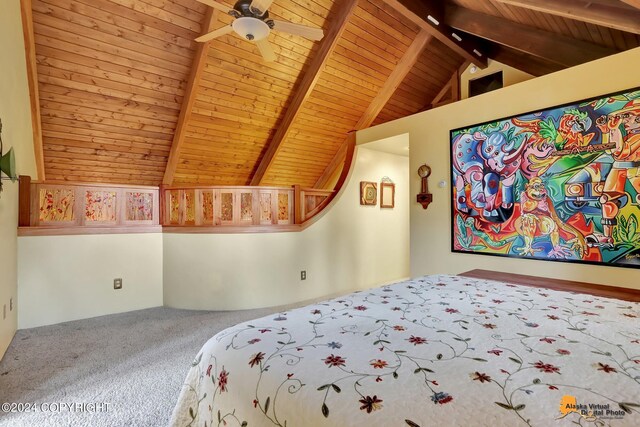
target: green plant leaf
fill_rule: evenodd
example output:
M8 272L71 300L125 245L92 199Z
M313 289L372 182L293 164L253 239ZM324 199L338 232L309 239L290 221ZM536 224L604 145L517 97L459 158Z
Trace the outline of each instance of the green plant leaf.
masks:
M640 404L627 402L622 402L626 405L630 407L640 407Z
M558 133L552 118L549 117L546 121L540 121L539 124L540 129L539 133L541 137L545 139L549 142L555 141L558 135Z
M202 353L200 353L192 363L192 367L193 367L197 366L200 362L202 358Z
M326 419L329 415L329 409L325 402L324 404L323 402L321 409L322 413Z
M594 106L593 107L594 110L597 110L608 103L608 98L601 98L596 101Z
M505 409L510 410L512 410L515 409L511 406L500 402L495 402L497 405Z
M518 405L513 408L515 411L519 411L525 408L527 406L524 404L520 404Z
M461 235L456 235L456 237L461 247L462 247L465 249L469 249L468 246L469 246L466 242Z
M638 222L637 218L634 213L629 216L627 234L630 242L634 241L638 228Z
M618 223L620 227L626 231L627 227L627 218L622 215L621 214L618 218Z
M631 407L630 409L629 406L624 403L618 403L618 406L627 413L630 414L632 413Z
M267 397L266 402L265 400L264 413L266 414L269 408L270 402L270 397Z
M467 228L463 219L461 215L458 215L456 219L457 226L460 233L460 235L464 236L466 239L467 235Z

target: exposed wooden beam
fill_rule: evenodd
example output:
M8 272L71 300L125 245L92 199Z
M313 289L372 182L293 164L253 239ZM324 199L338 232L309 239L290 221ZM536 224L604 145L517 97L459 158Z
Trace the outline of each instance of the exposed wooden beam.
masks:
M431 108L435 108L454 102L458 101L460 99L459 86L459 75L457 69L452 75L452 76L443 87L440 91L433 99L431 103Z
M485 68L487 64L486 48L476 39L469 36L465 37L453 31L451 27L444 22L444 12L441 3L433 0L382 0L392 7L407 19L413 22L422 29L427 31L455 52L465 59L470 61L481 68Z
M509 20L475 12L465 8L452 6L447 8L446 22L454 28L537 57L550 61L565 67L570 67L617 53L616 50L527 26L515 23Z
M431 38L431 32L423 29L418 34L404 54L392 72L387 79L355 126L355 130L360 130L370 126L396 90L416 63L420 55Z
M39 87L38 80L33 21L31 0L21 0L21 13L27 71L27 77L29 89L33 136L34 152L36 165L37 179L42 181L45 180L45 173L42 130L40 108Z
M432 37L430 31L422 29L418 34L404 54L375 97L369 105L355 126L355 130L365 129L371 125L415 64L424 49ZM343 165L350 142L349 138L355 138L355 132L351 132L347 137L341 146L316 182L313 188L323 188L335 174L338 168Z
M327 31L320 47L313 58L302 80L273 137L266 148L263 156L254 173L250 182L252 186L260 185L282 145L290 130L292 125L300 111L302 106L311 94L319 78L344 31L350 18L357 6L358 0L343 0L336 3L335 13L330 14L332 23Z
M327 185L335 175L339 167L344 165L345 161L348 144L348 138L346 138L332 159L314 185L313 188L320 189L325 189ZM355 135L355 132L351 132L351 133Z
M551 73L563 69L564 67L558 64L533 56L527 54L505 46L497 46L492 50L490 57L495 60L509 66L537 77Z
M198 86L204 70L211 41L202 43L198 43L185 92L181 109L173 139L162 183L165 185L172 185L179 160L181 150L185 139L187 127L197 95ZM203 33L212 30L214 25L218 20L218 10L208 8L202 25Z
M348 169L351 165L353 153L356 143L356 131L350 131L347 136L327 167L321 176L314 185L314 188L321 189L325 189L330 182L332 178L336 176L339 168L342 167L341 171L334 188L336 190L342 187L348 173Z
M640 0L620 0L623 2L627 4L636 8L636 9L640 9Z
M640 34L640 11L636 11L598 4L588 3L577 0L496 0L502 3L518 7L576 20L590 23L631 33Z

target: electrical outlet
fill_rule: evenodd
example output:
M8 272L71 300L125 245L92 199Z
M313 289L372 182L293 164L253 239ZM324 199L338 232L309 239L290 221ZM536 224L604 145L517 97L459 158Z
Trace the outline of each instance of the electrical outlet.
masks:
M302 270L300 273L301 280L306 280L306 270Z
M14 299L10 298L10 311L14 310L13 309L13 300Z
M116 278L113 283L114 289L119 290L117 289L122 289L122 278Z

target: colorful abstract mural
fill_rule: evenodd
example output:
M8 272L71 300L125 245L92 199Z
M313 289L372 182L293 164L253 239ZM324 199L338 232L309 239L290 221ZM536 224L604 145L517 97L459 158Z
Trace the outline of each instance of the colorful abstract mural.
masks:
M106 191L99 191L87 190L85 193L85 220L88 222L116 222L116 192Z
M465 252L515 257L590 263L639 268L640 261L640 88L476 125L451 131L452 214L452 251Z

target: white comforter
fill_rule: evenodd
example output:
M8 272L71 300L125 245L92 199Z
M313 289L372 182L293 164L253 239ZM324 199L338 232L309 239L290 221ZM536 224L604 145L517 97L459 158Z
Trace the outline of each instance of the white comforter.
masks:
M576 294L452 276L439 275L412 280L261 318L229 328L210 339L198 354L187 377L171 421L172 426L417 426L559 426L592 425L640 426L640 304Z

